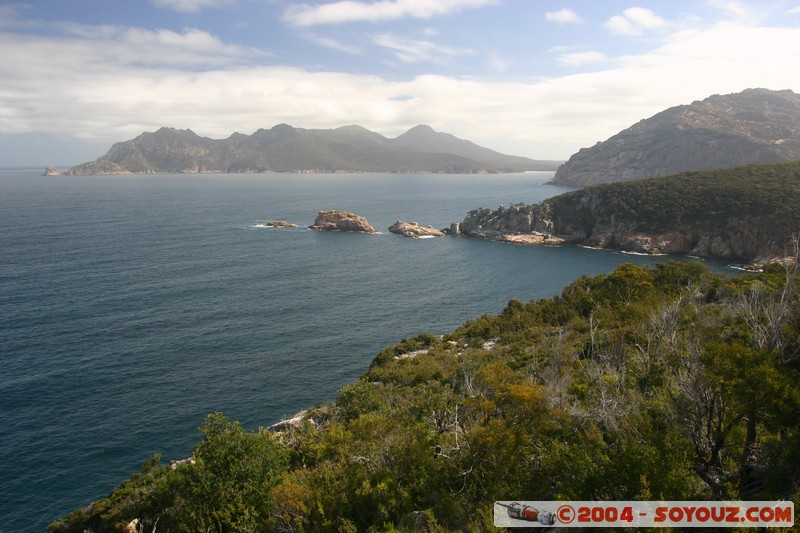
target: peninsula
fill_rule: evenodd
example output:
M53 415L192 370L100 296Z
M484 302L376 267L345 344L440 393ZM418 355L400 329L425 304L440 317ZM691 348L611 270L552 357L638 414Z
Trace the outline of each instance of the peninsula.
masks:
M502 154L448 134L434 131L430 126L420 125L395 138L391 139L356 125L326 130L297 128L281 123L269 129L259 129L251 135L235 133L226 139L213 139L200 136L188 129L162 128L154 132L146 132L131 140L114 144L108 152L96 160L78 165L66 171L67 175L157 173L343 173L366 172L423 173L498 173L556 169L561 162L537 160Z

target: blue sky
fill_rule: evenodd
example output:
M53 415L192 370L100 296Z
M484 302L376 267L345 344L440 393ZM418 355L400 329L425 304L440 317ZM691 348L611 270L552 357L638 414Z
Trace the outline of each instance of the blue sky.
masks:
M647 2L634 0L307 0L43 0L14 2L2 0L0 12L0 166L74 164L100 157L114 143L163 126L186 128L216 139L284 123L306 128L331 128L355 123L392 138L420 122L505 153L544 159L562 159L670 106L753 87L800 90L800 0L676 0Z

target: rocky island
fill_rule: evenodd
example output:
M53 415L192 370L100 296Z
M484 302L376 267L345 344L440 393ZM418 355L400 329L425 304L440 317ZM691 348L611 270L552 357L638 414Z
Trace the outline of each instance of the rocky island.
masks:
M376 231L369 223L366 218L347 211L331 210L324 210L319 212L313 225L309 226L310 229L321 231L342 231L353 232L376 233Z
M415 222L406 222L398 220L387 229L393 233L412 238L438 237L442 237L446 236L446 233L429 225L427 226L422 226Z

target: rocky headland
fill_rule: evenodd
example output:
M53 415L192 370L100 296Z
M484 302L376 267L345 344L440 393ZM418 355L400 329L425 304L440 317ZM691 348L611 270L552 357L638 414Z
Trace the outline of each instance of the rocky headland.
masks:
M355 232L376 233L376 231L369 223L366 218L355 214L351 212L335 210L324 210L319 212L313 225L309 226L310 229L321 231L338 231Z
M412 238L437 237L442 237L446 236L446 233L429 225L427 226L422 226L415 222L406 222L398 220L387 229L393 233Z
M512 242L527 242L526 235L533 235L543 243L569 242L587 246L648 254L673 254L739 261L756 265L782 260L794 254L793 244L800 230L800 212L795 207L800 204L800 162L785 163L690 173L639 181L601 185L556 196L536 205L516 204L494 210L483 208L470 211L464 220L451 226L451 234Z

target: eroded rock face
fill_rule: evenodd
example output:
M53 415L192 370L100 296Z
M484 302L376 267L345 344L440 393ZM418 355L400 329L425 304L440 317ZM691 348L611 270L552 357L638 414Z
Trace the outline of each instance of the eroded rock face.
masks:
M497 210L482 208L470 211L464 220L450 230L457 229L460 234L471 237L495 239L501 238L507 235L520 234L537 234L546 235L553 232L553 223L548 212L547 206L542 204L534 205L521 204L513 204L507 208L501 205Z
M42 175L45 176L60 176L61 174L60 170L56 167L52 165L48 165Z
M342 231L357 232L376 233L376 231L369 223L366 218L350 212L333 210L320 211L313 224L308 228L319 231Z
M388 228L390 232L412 238L431 237L444 237L446 234L442 231L431 226L422 226L415 222L405 222L399 220Z

